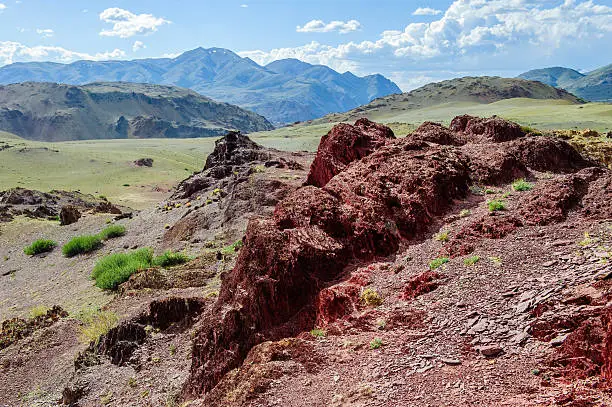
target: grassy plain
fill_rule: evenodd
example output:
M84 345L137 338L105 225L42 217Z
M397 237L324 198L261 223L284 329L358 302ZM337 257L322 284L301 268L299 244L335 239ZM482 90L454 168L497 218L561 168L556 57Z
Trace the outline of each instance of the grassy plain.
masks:
M215 138L190 139L146 139L106 140L48 143L23 140L10 134L0 132L0 190L18 186L46 191L53 189L78 190L96 195L104 195L112 201L136 208L150 207L162 199L174 185L194 172L203 168L206 157L213 149ZM469 102L453 102L412 110L407 110L392 106L384 106L360 115L388 124L400 136L404 136L426 120L449 124L453 117L462 114L481 116L496 115L538 129L578 129L591 128L605 133L612 130L612 105L600 103L578 105L562 100L510 99L488 104L481 104ZM266 146L291 151L304 150L313 151L317 148L320 138L335 124L341 121L353 121L360 117L339 113L315 121L264 132L254 133L249 136L255 141ZM153 168L135 166L132 161L144 157L154 158ZM2 150L3 143L13 147Z

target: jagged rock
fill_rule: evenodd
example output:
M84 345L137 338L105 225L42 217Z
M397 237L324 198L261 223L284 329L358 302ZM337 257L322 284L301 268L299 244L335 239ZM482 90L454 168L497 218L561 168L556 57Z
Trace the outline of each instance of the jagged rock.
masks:
M205 165L204 170L211 170L210 175L215 178L222 178L231 174L235 166L239 166L253 162L264 162L271 159L271 155L270 151L254 142L244 135L239 132L231 132L215 142L215 147L213 151L207 158Z
M135 165L141 167L143 166L148 167L152 167L153 165L154 160L151 158L141 158L133 162Z
M61 225L69 225L75 223L80 219L81 215L80 211L74 206L70 205L66 205L61 207L59 216Z
M344 170L349 163L360 159L370 154L388 141L396 138L393 132L389 127L374 123L365 118L357 120L354 125L344 124L337 125L321 139L316 156L312 164L306 183L313 186L322 187L335 175Z
M467 115L455 117L452 121L449 127L451 131L462 133L465 138L473 142L501 142L510 141L527 135L518 124L499 118L494 117L490 118L480 118Z

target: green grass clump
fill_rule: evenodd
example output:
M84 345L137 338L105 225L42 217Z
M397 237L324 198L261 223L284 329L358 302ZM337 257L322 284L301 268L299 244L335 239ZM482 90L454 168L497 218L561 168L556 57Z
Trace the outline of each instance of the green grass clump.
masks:
M370 349L378 349L382 347L383 346L383 342L381 338L374 338L370 343Z
M504 201L500 200L489 200L488 202L487 200L487 205L490 212L492 212L501 211L506 209L506 205Z
M102 240L107 240L125 235L126 231L126 228L122 225L112 225L107 227L99 233L99 235Z
M156 257L153 262L156 265L162 267L170 267L178 265L183 264L191 260L189 256L184 253L180 252L175 252L168 250L161 255Z
M465 259L464 260L464 264L468 266L470 266L476 264L480 259L480 257L476 255L472 256L471 256Z
M117 326L119 318L115 313L108 311L102 311L96 310L96 311L84 313L80 319L83 325L80 328L80 338L81 342L88 344L92 342L97 345L101 336L107 333L111 329Z
M513 190L519 192L529 191L533 188L533 184L529 182L528 182L521 178L513 182L512 185Z
M96 286L103 289L116 289L118 285L128 280L131 275L138 271L151 267L153 264L153 250L149 248L144 248L128 253L117 253L106 256L99 261L95 266L91 274L92 278L96 281Z
M326 331L321 329L316 328L316 329L311 330L310 333L313 337L317 338L321 338L326 336Z
M31 308L29 314L30 318L34 319L39 317L42 316L46 315L50 308L42 305L41 305Z
M32 256L38 254L52 251L57 245L56 241L45 239L39 239L35 241L30 245L23 249L26 255Z
M383 300L379 293L375 290L371 288L367 288L362 292L360 297L362 302L366 305L371 306L378 306L382 305L383 301Z
M221 250L222 254L227 255L238 251L243 247L243 243L242 240L237 240L237 241L230 245L226 246Z
M443 265L447 263L451 260L447 257L439 257L441 258L437 258L431 261L429 264L430 269L433 270L437 269Z
M84 235L82 236L77 236L72 239L62 247L62 252L64 256L69 257L73 257L77 255L82 254L88 253L96 250L102 246L102 238L98 235Z
M442 231L434 235L434 239L441 242L448 242L449 238L449 232L447 231Z

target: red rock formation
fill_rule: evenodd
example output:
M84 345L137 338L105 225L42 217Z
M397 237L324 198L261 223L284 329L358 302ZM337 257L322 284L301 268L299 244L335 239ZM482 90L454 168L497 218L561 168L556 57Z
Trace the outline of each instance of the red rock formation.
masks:
M440 276L438 272L432 271L427 271L417 276L416 276L410 280L405 288L403 293L402 298L410 300L415 298L421 295L432 291L439 286L439 282Z
M475 142L501 142L510 141L525 136L525 133L518 124L496 117L488 118L480 118L467 115L455 117L449 126L450 130L464 135L468 141Z
M358 282L343 284L346 266L389 255L397 251L401 243L422 235L436 218L444 214L453 201L466 195L469 184L479 172L491 174L491 179L499 179L499 170L487 172L481 168L499 165L496 161L487 163L487 151L497 149L510 167L524 172L527 163L518 158L514 161L509 150L525 136L518 125L498 119L482 119L464 117L454 120L451 129L459 134L455 137L441 127L429 123L412 137L395 140L387 128L362 120L354 126L338 125L322 140L309 177L310 184L292 193L278 204L273 217L252 219L249 223L242 250L233 271L224 276L218 301L213 309L204 319L194 342L191 375L184 389L184 396L204 394L214 388L227 372L240 366L251 348L265 341L276 340L311 329L316 322L325 324L350 313L355 306ZM465 237L481 238L505 235L523 223L512 215L485 217L462 232ZM478 149L468 148L473 142L481 145ZM467 142L466 146L443 145L463 142ZM436 127L442 134L434 135Z
M391 129L363 118L358 120L355 125L343 124L337 125L326 135L322 137L316 156L312 164L306 184L322 187L334 176L346 168L349 163L360 159L370 154L379 147L395 137Z

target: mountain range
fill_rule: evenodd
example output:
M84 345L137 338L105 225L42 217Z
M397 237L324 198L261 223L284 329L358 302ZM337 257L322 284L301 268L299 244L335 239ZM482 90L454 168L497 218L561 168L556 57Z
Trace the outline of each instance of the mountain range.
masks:
M81 86L66 85L53 83L25 82L0 87L0 129L27 139L49 141L124 138L185 138L223 135L231 130L250 132L270 130L274 126L262 116L230 104L217 102L190 90L168 86L114 82L110 83L97 83Z
M603 67L587 73L582 73L570 68L560 67L555 67L532 70L519 75L520 78L539 81L552 86L564 89L585 100L603 102L612 102L612 64Z
M381 75L357 76L349 72L341 74L326 66L309 64L295 59L278 60L262 67L249 58L243 58L230 50L218 48L197 48L174 58L145 59L128 61L79 61L69 64L46 62L15 63L0 68L0 84L9 84L32 81L39 82L52 82L79 85L95 82L127 82L172 85L190 89L213 99L237 105L264 116L276 124L280 124L313 119L332 112L343 112L368 103L374 99L401 91L397 85Z

